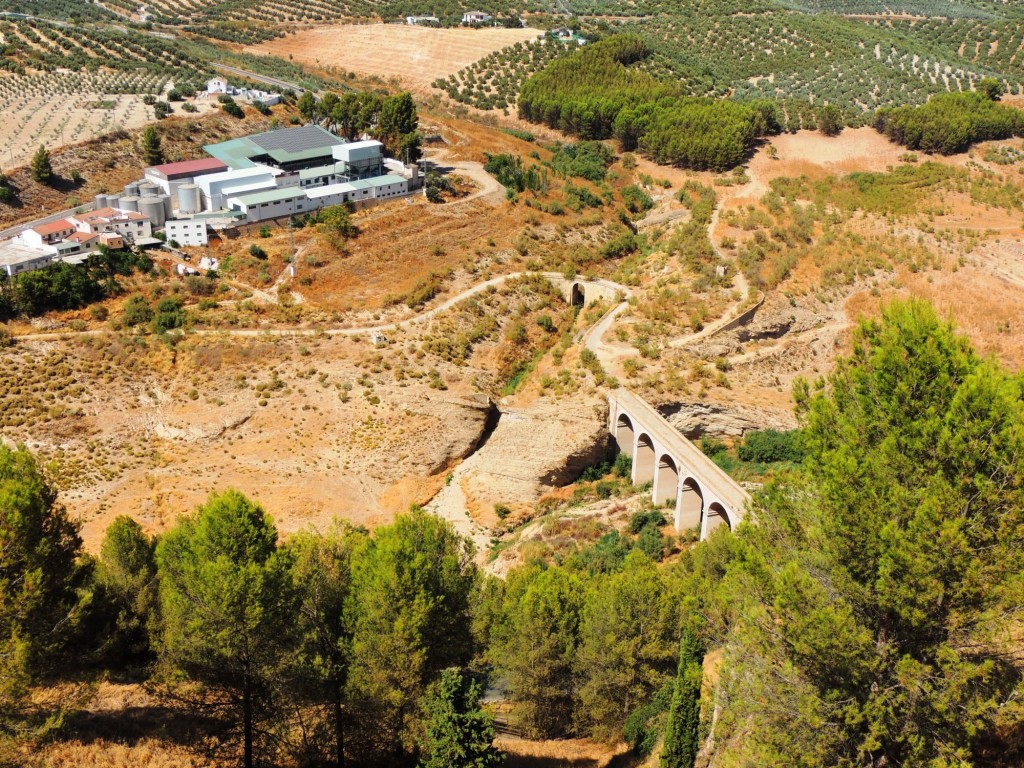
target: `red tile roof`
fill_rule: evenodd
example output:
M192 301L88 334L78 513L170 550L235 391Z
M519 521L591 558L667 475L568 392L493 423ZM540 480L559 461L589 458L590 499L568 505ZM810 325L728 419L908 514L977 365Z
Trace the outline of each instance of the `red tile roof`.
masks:
M192 176L198 174L218 172L227 170L228 166L220 160L211 157L199 159L159 165L145 169L148 171L152 170L164 175L167 179Z
M32 228L37 234L44 236L67 230L74 230L74 225L66 219L62 219L57 221L37 226Z

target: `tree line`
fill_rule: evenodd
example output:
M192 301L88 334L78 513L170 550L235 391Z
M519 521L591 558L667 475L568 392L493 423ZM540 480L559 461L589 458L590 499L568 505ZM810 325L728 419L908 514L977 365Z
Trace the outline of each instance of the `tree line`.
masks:
M153 269L152 261L147 256L126 250L113 250L101 245L98 250L90 254L84 264L78 265L60 262L12 277L0 274L0 320L8 320L20 316L34 317L53 310L63 311L80 308L109 297L119 295L123 290L117 278L130 275L137 270L147 273Z
M344 93L340 95L328 91L318 100L311 91L306 91L298 98L297 107L307 121L321 125L352 142L367 134L383 143L389 156L415 163L421 157L422 135L418 129L418 112L410 93L405 92L385 97L369 91Z
M911 300L886 307L880 320L863 321L853 335L852 350L821 383L797 382L794 393L803 427L797 445L773 438L758 450L787 455L795 468L758 492L747 522L662 562L661 510L639 510L625 532L611 531L589 545L532 554L502 580L481 575L471 545L442 520L416 509L372 533L340 523L327 531L294 533L282 542L267 512L235 490L215 495L161 536L149 537L128 517L113 522L96 559L82 555L79 534L28 450L0 448L0 725L8 735L55 727L53 713L33 711L31 690L79 671L137 666L196 711L219 716L245 764L290 758L307 764L494 765L493 726L479 702L486 681L511 700L513 722L533 736L626 739L639 754L661 746L661 768L691 768L701 751L745 765L977 765L997 754L1006 766L1022 760L1019 705L1024 679L1017 628L1024 587L1024 408L1022 379L981 358L929 305ZM705 680L705 650L714 651L715 676Z
M1005 139L1024 135L1024 113L1013 107L997 102L1003 90L999 83L993 80L980 81L978 91L937 95L924 105L880 109L876 114L874 127L893 141L910 149L947 155L966 151L970 145L980 141Z
M687 97L678 85L657 79L636 64L650 57L652 51L639 36L620 33L554 61L524 83L519 99L519 115L524 119L545 124L584 139L618 138L624 150L639 149L657 162L697 169L722 171L740 164L758 137L781 131L781 114L775 104L764 100L747 102Z

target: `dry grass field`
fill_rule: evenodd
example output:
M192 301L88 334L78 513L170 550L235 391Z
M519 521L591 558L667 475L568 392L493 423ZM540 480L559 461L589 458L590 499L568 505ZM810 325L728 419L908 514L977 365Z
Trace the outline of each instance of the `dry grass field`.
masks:
M421 93L429 92L431 84L435 79L452 74L492 52L516 43L537 38L543 32L535 29L443 29L391 24L372 25L339 25L315 27L249 48L250 52L278 56L320 69L334 67L364 75L379 76L386 79L398 78L404 86Z

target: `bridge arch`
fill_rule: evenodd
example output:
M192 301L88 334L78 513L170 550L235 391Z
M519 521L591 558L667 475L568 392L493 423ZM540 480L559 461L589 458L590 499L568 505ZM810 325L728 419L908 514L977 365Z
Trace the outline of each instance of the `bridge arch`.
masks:
M669 502L675 503L677 501L679 473L676 461L667 453L661 456L658 462L653 497L653 504L660 505Z
M719 502L712 502L707 509L704 536L707 537L716 529L724 524L731 530L732 528L732 523L724 507Z
M570 291L570 305L581 307L585 305L586 294L586 290L581 283L576 282L572 284Z
M703 492L695 477L686 477L681 484L676 516L676 530L681 531L700 527L704 504Z
M633 459L633 485L642 485L653 481L655 472L655 451L652 439L645 433L641 433L637 438L636 448Z
M615 436L619 451L627 456L632 457L634 452L634 447L635 431L631 420L627 414L623 413L617 417Z

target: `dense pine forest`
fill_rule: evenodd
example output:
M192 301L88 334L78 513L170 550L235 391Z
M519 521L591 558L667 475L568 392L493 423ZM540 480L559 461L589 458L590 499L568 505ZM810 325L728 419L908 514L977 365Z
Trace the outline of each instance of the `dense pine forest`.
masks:
M219 751L246 764L489 766L500 762L482 692L489 683L511 699L513 721L529 736L625 739L639 756L662 744L662 766L692 766L698 751L738 765L1014 765L1024 758L1019 701L1023 689L1018 616L1024 595L1024 419L1020 381L979 355L925 303L890 304L880 320L860 324L850 354L820 383L798 382L795 393L803 424L796 468L758 493L748 523L689 547L669 561L646 517L587 546L534 556L499 581L474 566L472 547L445 522L417 509L372 532L342 524L281 539L268 512L236 491L220 492L155 539L127 517L112 523L96 559L83 554L77 530L30 452L0 446L0 764L24 765L26 742L60 738L88 697L89 680L134 674L191 711ZM71 692L57 700L37 693L49 685Z

